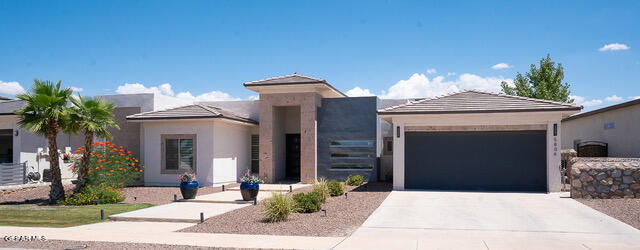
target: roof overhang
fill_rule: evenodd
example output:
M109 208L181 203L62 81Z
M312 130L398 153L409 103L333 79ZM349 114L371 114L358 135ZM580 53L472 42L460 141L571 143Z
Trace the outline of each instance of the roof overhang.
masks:
M527 110L523 109L519 110L512 110L508 111L502 110L498 111L494 110L468 111L464 111L454 112L450 111L434 112L385 112L382 110L377 111L379 118L391 123L394 117L416 117L433 118L439 116L454 116L475 115L473 116L482 115L521 115L527 113L533 115L558 115L562 118L568 117L579 112L580 108L576 109L548 110L533 109Z
M257 126L259 122L249 122L244 120L236 119L225 117L212 117L208 116L204 117L193 116L191 117L165 117L143 118L126 118L128 122L136 122L140 123L145 122L159 122L182 121L180 122L189 121L221 121L233 123L238 124L253 126Z
M256 84L249 84L245 83L244 85L247 89L263 94L290 93L299 93L312 92L320 94L324 98L328 98L347 97L346 95L331 85L325 82L321 81L314 82L304 82L282 83Z

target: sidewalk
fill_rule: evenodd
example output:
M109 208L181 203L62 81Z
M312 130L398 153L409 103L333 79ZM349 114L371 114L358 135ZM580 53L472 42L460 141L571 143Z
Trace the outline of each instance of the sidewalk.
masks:
M17 235L30 236L44 236L49 240L95 241L110 242L147 243L179 245L225 248L252 248L275 249L329 249L333 248L341 242L346 237L317 237L295 236L255 235L233 234L222 234L171 232L152 230L146 230L146 228L155 226L151 224L144 225L139 224L142 228L127 230L120 230L115 228L100 230L92 230L84 228L42 228L20 227L0 227L0 237Z

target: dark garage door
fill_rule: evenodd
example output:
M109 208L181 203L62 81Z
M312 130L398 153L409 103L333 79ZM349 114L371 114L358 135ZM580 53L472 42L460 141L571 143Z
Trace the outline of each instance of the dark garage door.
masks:
M546 174L546 131L484 131L480 132L405 132L405 189L468 190L507 191L547 191Z

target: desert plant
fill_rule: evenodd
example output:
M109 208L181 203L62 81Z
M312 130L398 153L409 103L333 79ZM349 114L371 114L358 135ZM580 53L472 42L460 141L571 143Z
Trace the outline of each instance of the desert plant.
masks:
M340 182L333 180L332 180L327 183L327 185L329 190L329 194L332 196L340 196L345 193L344 192L342 185Z
M90 157L90 167L87 173L87 185L97 185L104 184L109 186L122 187L133 184L141 175L145 166L141 166L136 158L133 157L132 153L121 146L119 147L108 141L102 142L93 142ZM77 173L79 170L78 166L82 166L82 157L75 157L73 165ZM74 154L79 154L86 150L83 145L74 152Z
M272 192L272 196L270 198L263 200L263 214L267 219L270 222L286 221L288 218L288 216L296 211L296 202L288 194L284 194L279 192Z
M323 178L321 178L313 184L312 188L312 192L315 192L319 194L320 196L321 202L323 202L323 204L330 195L329 192L328 184L327 186L327 180Z
M317 192L311 192L307 193L300 193L293 195L293 199L295 200L297 209L298 212L307 213L312 213L320 210L322 206L322 204L320 196Z
M64 204L69 205L81 205L104 204L108 204L122 202L125 198L118 190L111 186L102 184L100 185L85 185L79 192L72 195L68 197L64 200Z
M49 195L49 204L56 204L57 200L64 200L65 196L64 189L62 184L57 141L58 132L64 127L65 116L68 116L67 102L73 92L70 88L61 88L61 80L56 83L34 79L34 84L32 88L29 92L16 95L18 99L25 101L25 106L21 109L14 112L18 115L18 124L21 128L34 133L40 136L45 136L48 140L51 176L51 187Z
M364 177L361 175L349 175L346 180L345 183L346 185L353 186L361 186L364 181Z
M119 129L117 122L113 119L114 115L112 112L115 107L115 105L105 100L98 98L85 98L78 94L78 98L71 97L70 100L75 106L69 109L69 114L65 120L64 132L75 133L81 132L84 136L84 146L86 150L83 152L81 164L77 172L78 180L75 190L76 193L86 185L90 166L90 159L92 150L92 142L95 136L108 139L112 137L109 128L114 128Z

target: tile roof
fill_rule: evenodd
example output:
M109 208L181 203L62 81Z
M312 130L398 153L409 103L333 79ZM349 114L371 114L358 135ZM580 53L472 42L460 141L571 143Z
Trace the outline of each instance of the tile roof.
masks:
M322 84L335 91L341 95L346 97L346 95L334 87L325 80L323 79L302 75L299 75L295 72L294 74L282 76L263 79L261 80L246 82L244 84L245 87L266 86L291 85L319 84Z
M474 90L465 90L465 91L454 93L448 95L432 98L424 99L395 106L384 109L378 110L378 114L436 114L459 113L493 113L516 112L562 111L565 110L581 110L582 106L546 100L507 95L503 94L485 92Z
M327 83L326 80L318 78L311 77L309 76L299 75L295 72L294 74L276 77L269 78L255 81L245 82L244 85L247 86L275 85L290 84L302 84L323 83Z
M258 124L258 122L243 116L212 106L201 104L194 104L163 110L146 112L127 116L127 120L154 120L177 119L193 119L216 118L223 118L238 121L249 123Z

